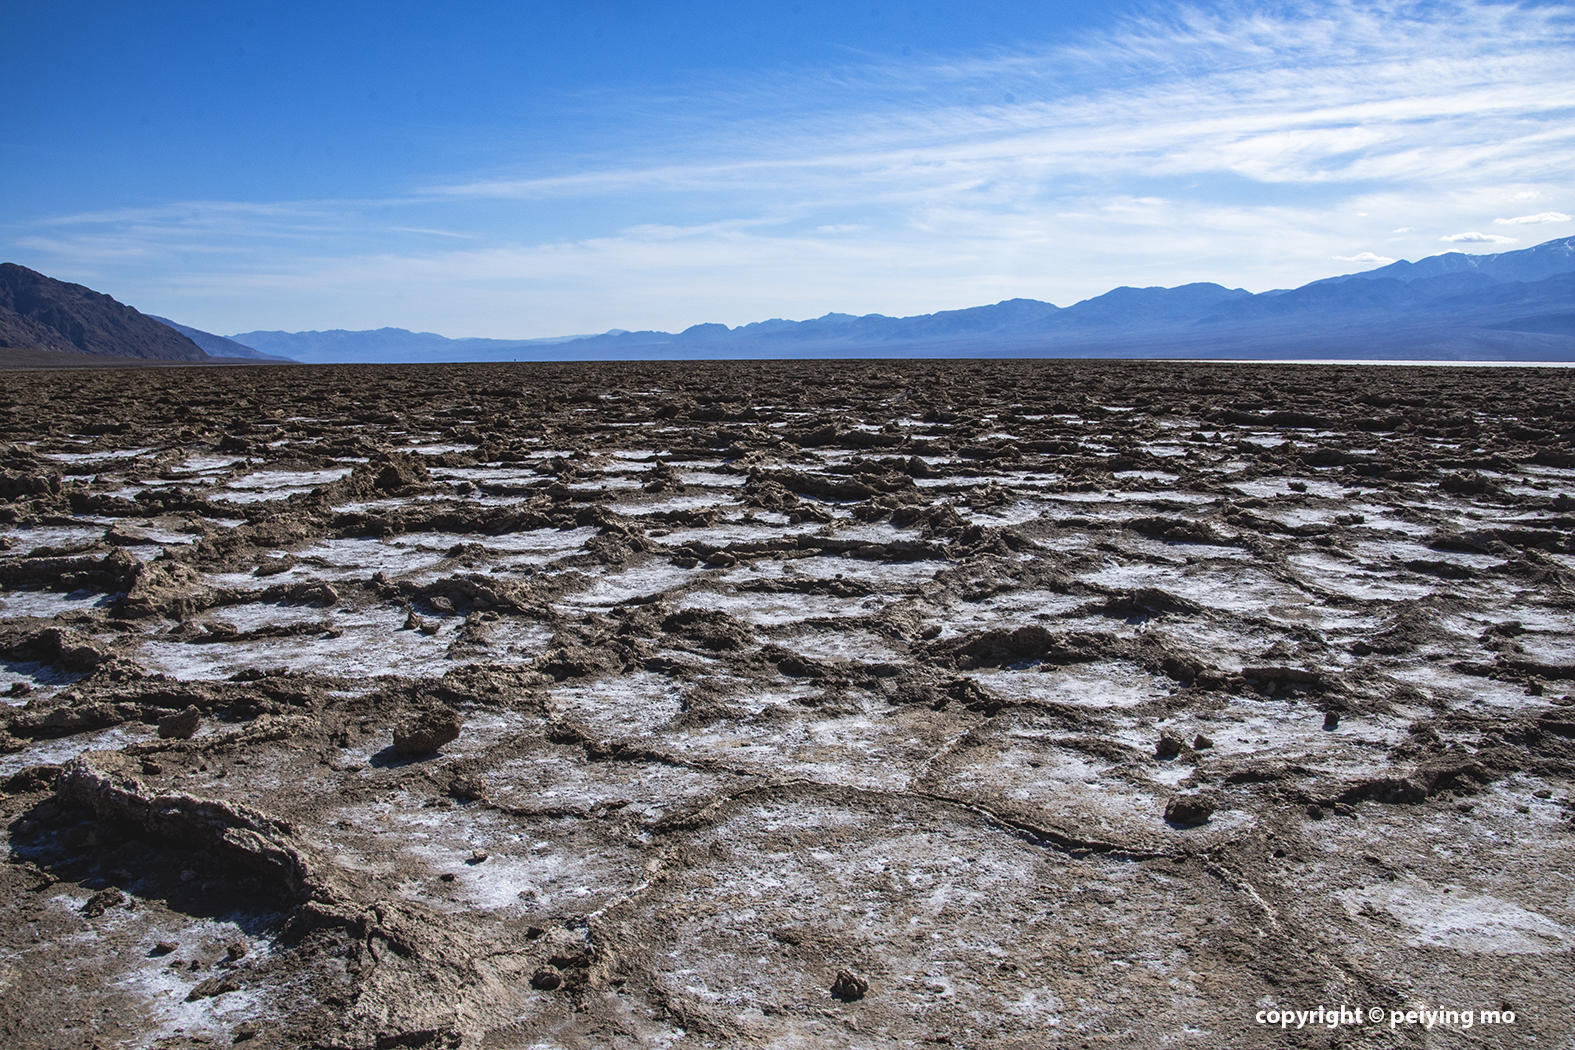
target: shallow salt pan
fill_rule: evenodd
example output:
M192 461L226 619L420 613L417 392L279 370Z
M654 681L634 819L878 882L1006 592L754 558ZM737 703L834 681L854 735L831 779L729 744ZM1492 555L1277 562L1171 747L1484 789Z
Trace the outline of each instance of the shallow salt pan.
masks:
M707 609L725 612L747 622L760 626L783 625L814 619L837 619L874 615L893 599L874 597L839 597L809 593L733 593L700 592L684 595L678 602L679 609Z
M790 526L768 522L739 521L720 525L672 529L663 534L654 531L649 534L655 541L667 546L682 546L693 542L715 547L725 547L733 544L775 540L817 531L818 525L808 522Z
M1322 497L1332 499L1345 499L1349 493L1347 487L1336 483L1315 478L1299 477L1278 478L1228 482L1228 486L1246 495L1266 498L1289 495ZM1299 492L1289 487L1294 482L1305 485L1305 492Z
M700 570L687 569L664 562L654 562L615 571L596 579L583 590L560 598L557 603L565 608L604 611L631 600L651 597L683 585L691 580Z
M1260 612L1279 606L1306 603L1307 597L1304 592L1281 582L1265 573L1241 568L1225 571L1196 566L1142 565L1120 565L1112 562L1103 569L1078 577L1085 582L1122 590L1140 587L1156 587L1207 607L1232 612Z
M186 457L180 464L169 468L169 473L178 475L187 474L200 474L221 473L247 461L242 457L211 455L194 455Z
M471 544L478 545L492 551L508 554L559 556L577 552L600 531L593 526L564 530L546 528L499 534L439 532L415 532L394 537L386 541L390 545L409 551L445 553L457 546Z
M712 488L731 488L743 486L747 480L745 476L737 474L729 474L697 470L680 472L680 479L686 484Z
M80 673L63 671L49 664L33 661L2 660L0 664L0 704L23 706L34 698L50 696L67 686L82 679L84 675ZM9 688L18 683L31 687L27 695L10 695Z
M997 594L977 602L951 604L935 616L942 626L941 638L947 639L976 630L997 627L1014 627L1047 622L1083 606L1093 600L1089 595L1075 595L1040 589L1024 589Z
M1401 924L1405 942L1414 947L1434 947L1474 953L1544 954L1563 950L1575 942L1575 930L1499 897L1471 893L1458 887L1445 889L1420 879L1411 878L1338 891L1335 896L1354 920L1360 918L1364 910L1378 907Z
M41 547L79 547L93 544L104 538L105 528L101 525L53 525L21 528L10 528L0 531L0 536L11 542L9 550L0 550L0 559L21 556Z
M616 737L637 736L666 725L682 711L679 687L661 675L642 671L626 676L601 679L586 685L565 686L553 689L548 702L557 715L611 734Z
M662 498L654 498L647 500L623 500L611 504L610 509L615 513L625 516L634 516L703 509L713 507L723 511L739 511L744 509L741 505L729 502L721 502L713 495L681 495Z
M53 591L31 590L0 591L0 617L25 617L50 618L74 612L84 612L108 607L114 600L113 596L97 592L81 590L65 594Z
M925 708L894 708L877 717L861 712L828 715L822 711L799 709L782 714L769 711L744 721L719 721L702 728L687 728L680 734L665 734L669 749L688 756L705 756L733 768L779 774L786 772L824 783L892 790L905 789L926 760L956 732L949 725L942 727L935 713Z
M841 524L827 527L826 531L838 539L863 541L872 544L884 544L907 541L918 541L922 536L917 528L896 526L886 522L876 522L867 524Z
M1381 664L1379 669L1389 677L1416 687L1425 695L1436 702L1444 702L1455 708L1471 711L1485 708L1519 712L1548 704L1545 699L1529 696L1522 685L1459 672L1441 662L1409 661L1403 665Z
M442 910L501 912L524 916L547 912L583 913L635 883L641 872L633 850L597 835L589 822L570 818L524 820L473 807L423 809L422 800L402 791L390 800L339 807L321 831L306 830L345 865L392 878L398 865L413 869L402 886L404 892ZM489 853L486 862L467 863L476 848ZM440 873L454 877L451 883L438 882Z
M93 452L67 453L42 453L40 457L59 462L75 464L85 464L101 461L110 461L135 458L153 451L151 446L131 449Z
M873 632L856 629L822 629L803 627L770 639L775 643L813 660L844 660L865 663L886 663L903 659L904 655L888 640Z
M29 767L37 765L62 765L86 751L105 750L119 750L131 745L156 738L154 728L137 723L129 723L99 731L56 738L35 740L17 752L0 755L0 779Z
M1168 680L1156 678L1138 665L1120 662L1064 666L1047 671L1031 669L970 672L968 676L1004 700L1058 703L1090 707L1130 707L1168 697L1173 691Z
M653 821L682 806L704 804L734 779L664 763L639 761L595 762L571 750L553 747L500 763L487 770L488 801L527 810L588 811L597 806L616 810L620 816L632 816L643 821Z
M137 651L137 659L149 672L169 674L184 680L220 680L244 670L279 670L344 677L374 678L382 675L440 676L453 667L478 660L502 663L524 663L545 650L550 634L544 629L495 626L488 632L494 643L459 659L448 659L447 651L454 638L452 629L433 637L403 628L406 612L391 606L353 612L336 609L303 609L261 604L226 606L202 618L227 621L243 631L278 623L310 624L320 620L341 632L336 638L326 633L309 633L276 638L229 641L184 642L163 637L146 640Z
M622 492L640 489L644 483L641 479L614 475L605 475L592 480L575 482L566 487L571 491L583 494L606 492Z
M875 561L851 557L811 556L781 561L781 577L788 580L796 579L819 580L847 579L870 585L879 593L894 594L912 590L920 584L928 581L947 567L947 563L940 561Z
M541 483L545 477L535 467L499 466L477 466L473 467L431 467L428 472L434 479L465 480L481 483L504 484L523 486Z
M275 470L260 471L228 482L212 493L211 498L221 501L240 504L285 499L296 494L310 491L348 476L351 472L351 467L311 471L297 471Z
M1434 584L1423 582L1418 577L1407 580L1397 579L1321 553L1288 554L1286 561L1299 570L1308 585L1354 599L1400 601L1418 599L1432 594L1438 588Z
M328 484L348 476L352 468L330 468L310 471L272 470L257 471L227 482L226 488L236 490L265 490L281 488L312 487Z

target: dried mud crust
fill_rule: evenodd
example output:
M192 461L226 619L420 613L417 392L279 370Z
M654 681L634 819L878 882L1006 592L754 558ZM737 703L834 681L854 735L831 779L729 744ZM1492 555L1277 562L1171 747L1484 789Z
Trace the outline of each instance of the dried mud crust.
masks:
M1267 1046L1562 1046L1575 1016L1575 705L1575 375L1559 370L1023 362L823 363L253 369L13 375L0 416L0 795L8 853L0 871L0 1042L8 1047ZM1364 1025L1285 1032L1256 1023L1258 1011L1339 1006L1514 1010L1515 1024L1462 1031Z

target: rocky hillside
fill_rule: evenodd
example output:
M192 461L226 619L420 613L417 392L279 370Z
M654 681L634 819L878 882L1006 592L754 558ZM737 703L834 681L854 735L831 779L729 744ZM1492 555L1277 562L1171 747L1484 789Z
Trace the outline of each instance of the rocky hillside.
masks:
M0 347L153 360L206 361L209 355L187 337L108 296L81 285L59 281L16 264L0 263Z

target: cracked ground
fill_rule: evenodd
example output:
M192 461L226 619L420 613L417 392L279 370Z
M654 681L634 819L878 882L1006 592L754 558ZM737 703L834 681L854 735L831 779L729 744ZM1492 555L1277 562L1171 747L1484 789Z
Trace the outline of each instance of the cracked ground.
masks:
M10 1047L874 1047L1569 1046L1575 1015L1575 707L1575 375L1570 370L1002 361L174 369L10 374L0 413L0 827L0 1042ZM1269 1028L1259 1011L1342 1006L1513 1010L1512 1026Z

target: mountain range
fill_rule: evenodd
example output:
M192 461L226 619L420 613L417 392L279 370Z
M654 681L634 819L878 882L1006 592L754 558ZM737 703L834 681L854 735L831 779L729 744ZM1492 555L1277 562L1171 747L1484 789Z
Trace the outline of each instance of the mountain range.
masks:
M1256 294L1211 283L1142 288L1122 287L1064 308L1035 299L1011 299L991 305L906 317L833 313L805 321L773 319L737 326L698 324L677 333L615 330L595 335L520 340L458 339L388 327L372 331L249 331L227 337L144 315L100 293L10 264L0 264L0 347L171 361L241 360L316 363L718 358L941 357L1044 356L1075 357L1338 358L1466 360L1575 360L1575 236L1520 250L1482 256L1453 252Z
M104 294L81 285L58 281L16 264L0 263L0 347L59 355L195 362L205 361L209 357L191 339Z
M831 313L804 322L774 319L742 325L698 324L680 332L624 331L548 340L445 339L438 335L387 328L372 332L245 332L231 337L247 346L300 361L626 359L650 358L988 356L1188 357L1330 357L1519 360L1575 360L1575 236L1494 255L1445 254L1258 294L1204 282L1169 288L1119 288L1065 308L1030 298L909 317Z

